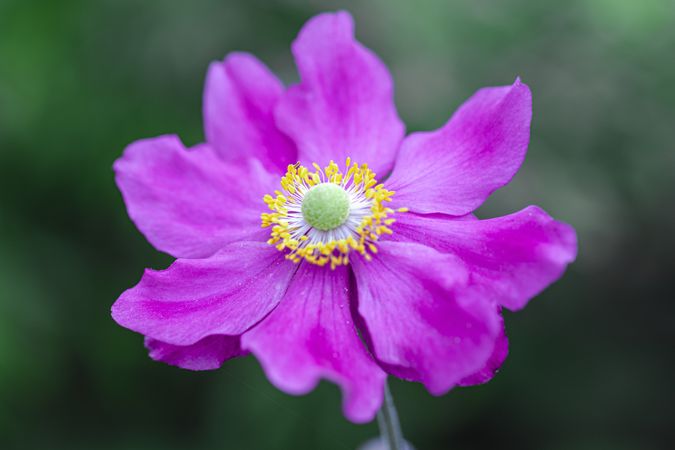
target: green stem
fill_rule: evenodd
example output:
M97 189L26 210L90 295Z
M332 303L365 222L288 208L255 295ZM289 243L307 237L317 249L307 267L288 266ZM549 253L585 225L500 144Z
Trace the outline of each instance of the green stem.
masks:
M377 416L382 442L387 445L389 450L405 450L407 447L403 438L398 416L388 384L385 381L384 397L383 404Z

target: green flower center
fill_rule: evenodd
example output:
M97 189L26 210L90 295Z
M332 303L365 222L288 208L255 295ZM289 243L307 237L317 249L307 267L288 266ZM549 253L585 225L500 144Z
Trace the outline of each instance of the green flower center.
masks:
M350 209L349 197L346 191L341 187L333 183L327 182L313 186L305 195L303 199L301 208L303 216L306 222L313 227L322 231L326 231L334 229L345 223L349 215Z

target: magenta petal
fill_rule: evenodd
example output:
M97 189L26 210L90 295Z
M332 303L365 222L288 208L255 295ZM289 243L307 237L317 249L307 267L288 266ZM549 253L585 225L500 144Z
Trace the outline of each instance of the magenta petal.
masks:
M285 171L287 165L297 162L297 152L292 141L277 129L273 117L273 111L284 90L282 83L269 70L265 65L252 55L245 53L232 53L222 62L211 63L206 80L204 96L204 111L205 133L207 140L226 161L239 159L243 156L257 158L271 171Z
M508 354L508 339L505 330L502 317L502 320L501 330L492 353L485 365L477 372L463 379L459 383L460 386L468 386L487 383L489 381L493 378L505 360Z
M226 360L246 354L240 347L240 336L231 336L213 335L204 338L194 344L186 346L180 346L169 344L149 338L145 338L145 345L152 359L185 369L198 371L203 370L211 370L219 368Z
M260 233L260 212L266 209L262 199L265 193L272 192L279 180L271 176L255 160L235 165L222 162L206 144L187 150L176 136L163 136L157 138L141 140L129 145L121 158L115 162L116 181L125 201L129 215L138 228L157 249L179 258L189 258L209 256L228 243Z
M396 112L393 100L393 83L387 68L375 54L355 40L353 19L347 12L321 14L308 21L293 44L292 49L301 78L301 83L288 89L277 107L276 118L278 126L293 138L298 147L301 161L305 164L316 162L322 165L332 159L342 165L349 155L359 163L368 163L375 172L384 176L391 168L404 132L404 127Z
M467 295L477 295L488 298L509 309L516 310L525 306L528 301L561 276L567 265L575 259L577 250L576 233L571 226L555 220L538 207L531 206L521 211L507 216L485 220L456 220L447 218L419 216L414 214L400 214L394 228L396 237L424 243L441 251L451 253L462 259L469 271L471 282L463 291Z
M529 140L531 113L531 93L526 85L517 80L512 86L498 87L481 89L462 105L443 128L432 132L415 133L407 137L403 142L397 162L387 186L396 192L394 199L397 205L409 207L411 211L426 213L438 212L458 216L470 213L479 206L492 192L508 183L519 168L525 156Z
M171 344L184 346L193 344L212 334L239 335L258 322L275 307L284 294L290 280L297 267L285 259L282 253L264 242L243 242L229 245L208 259L179 259L167 269L162 271L147 270L138 284L122 294L112 308L112 316L120 325L154 339Z
M390 373L405 379L422 382L432 394L440 395L483 368L492 354L499 331L499 316L493 302L458 297L454 292L467 282L467 273L462 263L455 257L418 244L384 241L378 244L379 251L369 263L357 257L352 260L357 283L359 303L358 310L364 322L366 335L375 356Z
M292 394L303 394L312 390L321 378L331 380L341 387L344 399L343 404L345 417L355 422L366 422L372 420L382 401L385 375L368 354L358 335L350 313L347 268L339 267L335 270L302 263L284 298L275 310L258 325L242 336L242 347L250 350L260 361L270 381L280 389Z

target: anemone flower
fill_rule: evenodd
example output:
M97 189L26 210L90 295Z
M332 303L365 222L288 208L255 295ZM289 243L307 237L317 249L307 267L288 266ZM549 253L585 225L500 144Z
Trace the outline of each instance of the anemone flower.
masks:
M152 359L191 370L216 369L230 358L253 353L273 385L290 394L308 393L324 378L341 387L344 415L353 422L370 422L382 405L387 375L422 383L432 395L441 395L454 387L487 382L505 359L508 347L500 308L518 310L561 275L577 253L575 231L534 205L504 217L480 220L472 214L492 192L508 183L524 160L530 136L531 92L518 78L512 85L480 89L438 130L406 135L394 105L392 79L381 59L354 39L353 20L347 12L316 15L302 28L292 47L301 82L286 88L258 59L246 53L233 53L209 67L204 96L205 143L187 149L176 136L162 136L132 143L113 167L131 219L154 247L177 258L167 270L147 270L138 284L121 295L112 308L113 318L122 326L142 334Z

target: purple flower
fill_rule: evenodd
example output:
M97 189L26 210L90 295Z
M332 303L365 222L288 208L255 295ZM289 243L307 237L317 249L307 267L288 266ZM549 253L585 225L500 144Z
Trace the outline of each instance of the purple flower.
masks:
M307 22L292 47L302 82L287 89L255 56L237 52L209 67L204 98L205 142L187 150L175 135L133 142L115 164L116 179L133 222L156 248L178 258L166 271L147 270L137 285L123 293L111 309L114 319L121 325L144 335L151 358L190 370L215 369L231 357L254 353L273 385L293 395L310 392L321 378L336 382L343 392L345 417L356 422L370 421L381 404L386 374L421 383L436 396L456 386L482 383L490 379L506 357L507 345L500 308L517 310L559 277L577 253L575 231L534 206L504 217L479 221L472 213L492 192L508 183L523 162L529 139L532 94L519 79L513 85L480 89L438 130L404 136L404 127L394 107L392 79L382 61L354 39L352 17L343 12L320 15Z

